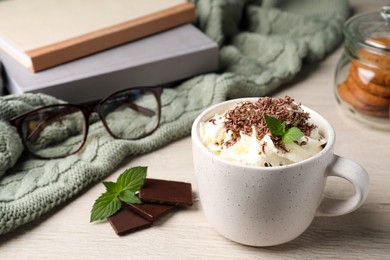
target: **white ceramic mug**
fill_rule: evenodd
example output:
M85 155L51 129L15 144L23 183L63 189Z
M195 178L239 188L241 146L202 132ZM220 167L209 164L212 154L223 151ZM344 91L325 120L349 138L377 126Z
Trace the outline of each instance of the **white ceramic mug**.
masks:
M369 178L365 170L358 164L348 159L334 155L335 135L334 129L327 120L313 110L302 106L305 111L309 112L311 117L317 124L322 135L328 140L322 151L314 156L300 162L284 166L268 167L253 167L234 164L221 158L208 150L206 146L201 142L199 134L199 124L208 120L216 114L221 114L243 101L254 101L258 98L247 98L227 101L210 107L200 114L194 122L192 128L192 141L194 166L202 209L211 225L221 234L227 238L242 244L257 246L269 246L285 243L297 237L307 229L315 216L336 216L346 214L355 210L363 203L368 194ZM328 176L336 176L347 180L352 183L356 191L351 197L342 199L334 199L327 197L324 193L324 187Z

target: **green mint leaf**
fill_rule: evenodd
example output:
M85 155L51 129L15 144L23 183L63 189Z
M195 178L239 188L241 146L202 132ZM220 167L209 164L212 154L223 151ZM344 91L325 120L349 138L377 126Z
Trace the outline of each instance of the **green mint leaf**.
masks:
M285 124L276 118L271 116L269 116L266 114L264 114L264 118L270 131L272 135L277 136L283 136L285 133Z
M285 144L291 143L299 139L304 136L304 134L300 129L296 127L291 127L293 128L289 128L285 134L283 135L282 140Z
M106 188L108 192L116 194L120 192L120 190L118 186L115 182L102 182Z
M116 194L113 194L109 192L105 192L96 200L92 208L90 222L98 221L99 220L103 220L116 213L121 207L121 202L118 198Z
M117 182L103 182L104 186L105 186L107 191L100 196L95 202L92 208L91 213L90 222L101 220L105 219L111 216L121 209L121 203L123 202L137 204L143 203L141 201L135 194L143 185L146 177L147 167L135 167L126 170L118 177Z
M276 118L265 114L264 118L270 131L273 136L281 136L282 138L282 142L286 144L292 143L293 142L299 139L304 136L303 132L298 128L297 127L293 127L289 128L286 132L286 127L285 123L282 122Z
M142 187L144 183L144 179L146 178L147 167L143 167L139 166L140 167L136 167L128 169L118 177L117 182L116 182L118 186L121 191L126 190L127 190L131 191L135 193L137 191Z
M142 202L135 194L135 193L128 190L125 190L120 193L119 198L121 201L132 204L142 204Z

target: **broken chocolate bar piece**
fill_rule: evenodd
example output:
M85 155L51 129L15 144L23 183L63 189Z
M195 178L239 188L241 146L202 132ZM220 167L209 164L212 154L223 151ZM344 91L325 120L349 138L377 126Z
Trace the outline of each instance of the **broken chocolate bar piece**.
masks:
M134 212L150 221L154 221L165 214L174 209L177 206L173 205L158 204L150 203L144 203L142 204L125 204L125 207L127 207Z
M193 204L192 195L192 191L191 184L183 182L171 181L156 179L145 179L145 182L143 186L140 190L138 195L140 199L144 202L148 202L152 203L173 205L186 206L190 206Z
M140 216L129 209L128 207L122 206L122 208L114 215L108 218L109 221L111 225L115 231L118 235L122 235L142 229L152 226L152 222Z

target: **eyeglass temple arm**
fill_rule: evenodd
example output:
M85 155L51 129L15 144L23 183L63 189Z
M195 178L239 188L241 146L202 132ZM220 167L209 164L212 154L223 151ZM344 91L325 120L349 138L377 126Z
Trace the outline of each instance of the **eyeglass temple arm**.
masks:
M64 115L69 114L68 111L61 111L61 112L54 114L52 114L43 120L43 118L42 113L39 113L39 124L36 126L35 127L33 131L31 131L27 137L27 139L33 141L33 142L37 141L41 133L46 126L58 118L59 118Z
M132 103L127 103L128 106L134 110L139 112L144 115L150 117L154 116L156 114L153 110L143 107L131 102Z
M129 107L135 111L139 112L144 115L150 117L154 116L156 113L156 112L152 110L145 107L140 106L132 102L128 102L127 105ZM83 103L80 105L87 107L90 111L91 112L99 102L100 101L92 101L84 103Z
M152 110L145 107L140 106L132 102L128 103L128 106L134 110L137 111L146 116L151 117L157 114L156 113L156 112ZM160 97L160 96L162 92L162 86L155 88L155 90L153 91L156 96Z
M68 114L68 111L62 111L55 114L49 114L51 115L45 118L44 113L45 112L37 112L38 121L37 119L36 122L39 122L38 123L31 132L29 132L28 136L26 136L26 140L27 139L34 142L38 140L40 134L47 125L51 123L55 119L64 115ZM10 122L12 125L18 127L20 130L20 125L22 121L22 117L16 117L18 118L11 119ZM30 126L30 124L28 127L30 131Z

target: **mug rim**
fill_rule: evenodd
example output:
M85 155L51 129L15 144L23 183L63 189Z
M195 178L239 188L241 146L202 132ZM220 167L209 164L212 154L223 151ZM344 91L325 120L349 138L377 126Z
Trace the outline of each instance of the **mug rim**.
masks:
M248 169L266 169L270 171L277 170L294 167L308 163L318 158L323 156L333 149L336 137L334 128L325 117L309 107L302 105L299 106L306 112L308 112L310 116L320 129L320 133L326 138L326 143L324 148L316 154L303 160L289 164L280 166L280 165L270 167L254 166L247 165L240 163L234 163L222 158L209 150L203 143L200 138L199 129L201 122L206 122L206 116L208 116L207 120L219 112L224 112L244 101L255 101L265 97L247 97L227 100L210 106L204 110L197 116L192 125L191 132L191 137L193 145L197 145L204 152L208 153L212 158L232 167L238 167ZM315 121L312 117L313 114L316 118ZM225 108L222 110L218 111L219 108ZM317 120L321 120L321 122L317 122Z

